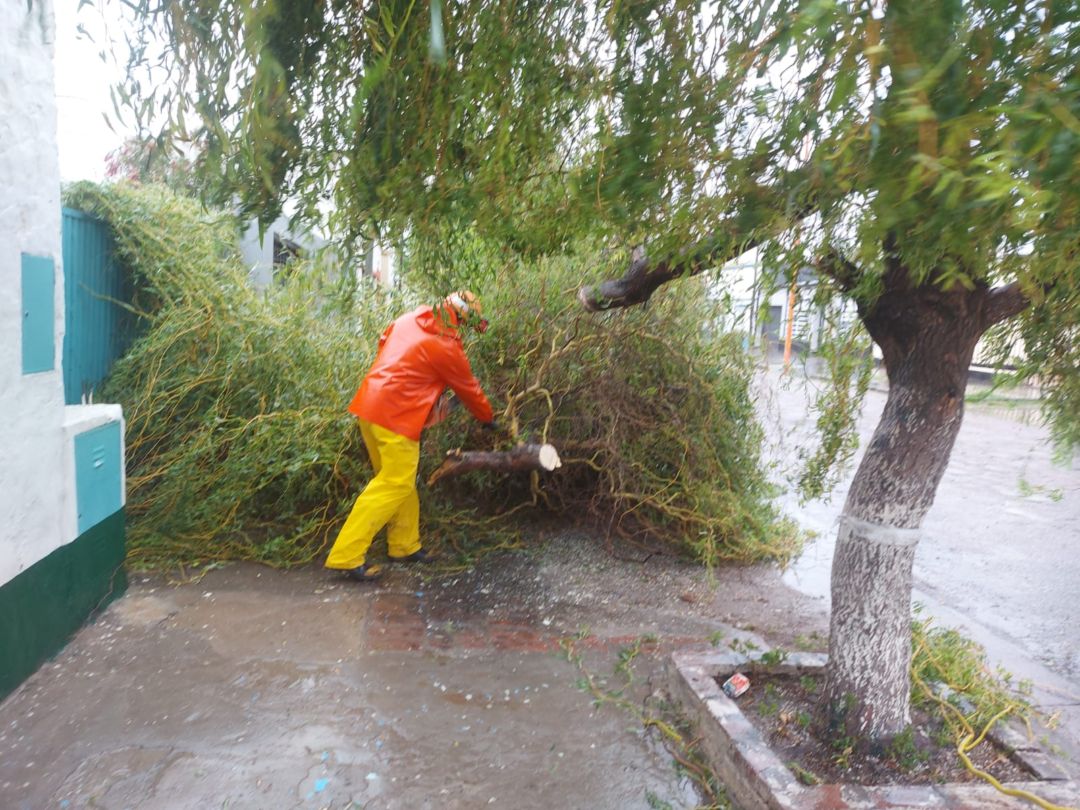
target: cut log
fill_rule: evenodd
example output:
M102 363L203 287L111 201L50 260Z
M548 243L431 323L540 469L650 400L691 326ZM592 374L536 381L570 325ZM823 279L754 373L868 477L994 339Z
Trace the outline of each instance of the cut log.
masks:
M562 465L556 448L550 444L524 444L507 451L469 451L453 450L448 452L445 460L431 475L426 483L430 486L442 479L477 470L487 470L504 473L540 471L552 471Z

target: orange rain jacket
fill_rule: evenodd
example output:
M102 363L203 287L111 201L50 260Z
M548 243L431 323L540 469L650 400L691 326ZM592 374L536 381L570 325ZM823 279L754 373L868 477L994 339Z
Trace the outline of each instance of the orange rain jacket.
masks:
M360 418L417 441L433 406L447 387L451 388L479 421L486 423L493 420L492 408L471 370L457 326L456 312L447 312L448 323L429 306L424 306L399 317L386 329L380 339L376 358L349 406L349 411Z

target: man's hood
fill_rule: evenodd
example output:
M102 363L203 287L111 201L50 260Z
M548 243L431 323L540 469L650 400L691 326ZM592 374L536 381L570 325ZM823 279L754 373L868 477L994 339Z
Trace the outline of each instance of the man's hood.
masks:
M419 307L415 314L416 321L420 328L429 333L453 338L460 341L462 337L458 325L456 312L441 310L437 311L431 306Z

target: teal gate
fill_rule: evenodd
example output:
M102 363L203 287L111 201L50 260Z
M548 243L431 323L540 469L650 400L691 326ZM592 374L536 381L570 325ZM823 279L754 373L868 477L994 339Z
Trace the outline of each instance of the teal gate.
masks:
M114 363L128 348L133 337L134 317L124 305L132 301L131 281L113 258L112 236L106 223L75 210L64 207L62 214L62 244L65 287L65 333L63 351L63 372L66 404L78 404L97 390Z

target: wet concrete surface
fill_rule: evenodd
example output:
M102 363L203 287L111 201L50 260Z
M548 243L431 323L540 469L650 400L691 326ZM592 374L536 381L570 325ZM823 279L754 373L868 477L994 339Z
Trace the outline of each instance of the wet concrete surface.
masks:
M1035 686L1038 705L1051 714L1060 713L1066 737L1061 743L1080 762L1080 458L1056 464L1048 430L1038 419L1037 406L1015 393L1011 402L996 398L996 404L969 403L950 461L924 525L916 556L914 599L937 625L955 627L984 646L991 661ZM828 608L830 571L838 518L858 462L884 408L887 382L877 379L858 421L860 450L829 499L801 504L790 490L781 500L784 510L816 535L785 575L783 580ZM814 416L806 408L821 383L796 371L782 382L775 368L759 382L759 400L771 440L770 455L780 468L790 469L801 448L808 446Z
M475 808L647 808L651 798L681 808L699 803L693 784L676 772L670 754L627 711L593 705L577 683L580 673L560 650L560 640L576 634L590 672L612 674L619 650L644 633L658 637L639 665L637 692L648 695L671 648L767 637L792 645L807 634L822 638L826 619L811 601L781 584L778 572L765 566L720 571L712 582L701 568L661 556L642 564L613 558L594 538L565 534L528 553L499 552L466 573L426 577L414 568L393 566L378 585L356 585L315 567L283 573L252 565L233 565L177 587L156 578L135 578L128 594L80 632L68 647L0 705L0 808Z

